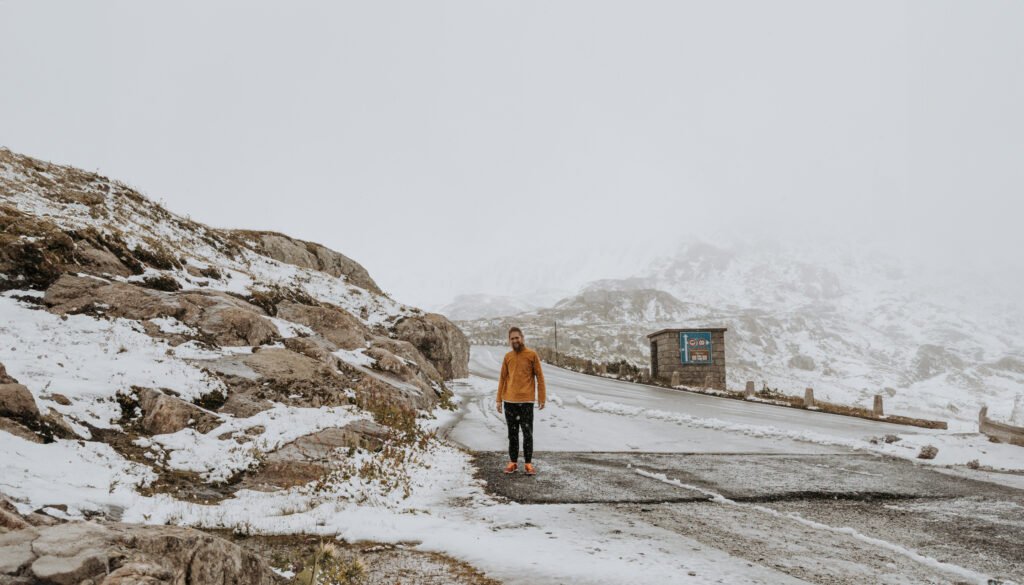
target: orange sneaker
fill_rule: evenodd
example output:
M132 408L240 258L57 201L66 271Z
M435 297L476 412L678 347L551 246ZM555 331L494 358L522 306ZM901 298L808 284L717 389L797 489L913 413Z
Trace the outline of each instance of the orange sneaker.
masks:
M509 462L504 469L504 473L509 474L514 473L516 472L518 467L516 462Z
M526 475L535 475L536 473L536 468L530 463L526 463L525 466L525 471Z

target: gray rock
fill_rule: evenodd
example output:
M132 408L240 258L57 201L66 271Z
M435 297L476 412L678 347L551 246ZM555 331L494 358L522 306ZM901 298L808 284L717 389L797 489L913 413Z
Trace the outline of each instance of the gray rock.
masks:
M133 274L114 254L107 250L95 247L87 241L76 242L75 254L81 265L80 271L90 274L108 276L119 276L126 277Z
M408 317L401 320L394 326L397 338L411 342L436 368L445 379L463 378L468 376L469 343L462 331L442 315L430 313L425 315Z
M266 349L244 357L244 363L265 378L277 384L308 381L315 380L318 376L330 374L327 367L321 362L290 350L289 349Z
M283 343L285 347L290 350L326 364L332 365L336 358L331 354L337 348L328 341L318 337L294 337L285 339Z
M240 484L239 489L282 489L306 484L324 477L330 470L336 468L339 461L345 458L347 449L356 447L376 451L382 447L390 429L369 420L351 423L342 428L325 429L299 438L268 454L257 472L248 475Z
M355 387L356 380L351 376L340 373L333 366L288 349L265 348L258 352L242 356L242 363L260 376L255 381L239 377L224 377L220 378L229 386L228 401L220 410L238 416L240 412L251 411L252 407L264 410L268 400L294 406L310 407L333 406L350 404L345 390Z
M0 362L0 384L17 383L17 380L9 376L3 364Z
M260 308L243 300L219 291L185 291L174 295L184 308L184 312L177 318L184 323L197 329L218 344L224 346L253 345L261 345L277 338L279 334L277 329Z
M27 528L33 526L19 514L14 506L5 500L0 499L0 534L5 532Z
M384 294L361 264L343 255L318 244L299 240L280 234L269 232L241 231L231 232L245 239L258 253L288 264L321 271L336 277L344 277L347 282L377 294Z
M431 362L411 343L407 341L379 336L371 339L371 345L376 348L382 348L396 356L414 364L425 382L442 382L444 378Z
M118 531L123 534L121 545L131 548L126 552L133 562L146 562L164 567L175 574L175 583L207 583L247 585L269 585L280 581L266 563L255 555L223 539L189 528L165 526L118 525Z
M55 437L67 439L79 437L77 433L59 412L50 407L47 414L40 417L41 422L52 432Z
M364 352L365 355L376 360L375 367L383 371L391 373L405 379L410 378L410 368L405 361L399 358L389 351L379 347L372 347Z
M214 342L222 346L260 345L278 337L278 331L260 308L228 294L215 291L191 291L171 293L120 282L109 282L91 277L82 277L65 274L46 290L44 301L50 311L58 314L83 312L94 308L112 316L143 321L159 317L171 316L197 329Z
M368 328L357 318L343 309L329 305L317 307L288 302L282 302L277 305L278 317L309 327L325 339L340 348L350 350L365 346L366 340L371 337Z
M220 425L220 418L190 403L149 388L140 388L138 391L139 405L143 413L141 424L142 430L151 435L173 433L188 427L194 428L204 433Z
M15 575L32 562L36 556L32 550L32 541L38 536L38 532L32 528L23 527L12 532L0 534L0 575Z
M108 585L208 583L241 585L246 584L268 585L282 582L259 557L225 540L193 529L171 526L147 526L120 524L105 525L92 522L73 522L42 528L27 528L0 535L0 582L4 582L4 576L20 575L29 582L62 585L78 585L82 583L104 583Z
M62 394L56 393L48 397L58 404L64 406L68 406L72 404L71 400Z
M145 288L121 282L110 282L92 277L82 277L69 274L64 274L47 289L43 301L51 312L58 314L71 314L85 311L92 307L101 307L104 312L113 316L139 320L145 320L166 316L178 317L184 310L181 304L169 293Z
M172 571L158 565L150 563L128 563L109 574L99 585L172 585L175 576Z
M43 439L28 428L13 420L4 418L0 418L0 432L5 432L31 442L42 443Z
M9 383L5 384L0 384L0 416L21 418L36 419L39 417L40 413L36 404L34 398L28 388L20 384L14 383Z
M38 579L46 583L52 583L56 585L76 585L91 577L105 574L108 562L108 556L106 550L94 549L84 549L71 556L51 555L40 556L31 564L31 573Z
M72 522L39 529L38 536L33 543L33 551L40 556L73 556L90 549L101 548L101 544L107 544L114 541L118 535L113 530L105 525L94 522Z

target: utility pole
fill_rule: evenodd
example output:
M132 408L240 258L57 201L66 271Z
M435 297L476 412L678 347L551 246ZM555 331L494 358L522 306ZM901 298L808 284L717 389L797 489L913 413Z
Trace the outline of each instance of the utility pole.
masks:
M554 335L555 357L556 367L559 361L558 352L558 346L557 323L557 319L554 323Z

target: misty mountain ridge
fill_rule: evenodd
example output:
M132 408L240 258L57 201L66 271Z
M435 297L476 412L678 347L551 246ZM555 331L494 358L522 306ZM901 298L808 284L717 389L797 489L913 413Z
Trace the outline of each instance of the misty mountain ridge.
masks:
M882 254L832 248L797 248L769 244L726 247L690 240L671 254L655 258L630 278L596 280L584 285L579 292L549 307L502 317L458 322L474 343L502 343L507 326L520 325L535 345L553 346L554 321L559 323L559 351L596 360L626 359L642 366L649 362L646 334L665 327L726 326L727 332L728 386L741 389L747 379L797 394L812 386L820 397L838 402L868 404L875 393L884 394L889 411L973 422L983 402L994 415L1024 423L1024 343L1019 332L1024 321L1019 310L1002 300L1001 292L963 280L960 286L937 287L918 266L908 266Z
M468 320L520 313L535 309L537 305L512 296L480 294L471 294L459 295L438 311L451 319L462 320Z

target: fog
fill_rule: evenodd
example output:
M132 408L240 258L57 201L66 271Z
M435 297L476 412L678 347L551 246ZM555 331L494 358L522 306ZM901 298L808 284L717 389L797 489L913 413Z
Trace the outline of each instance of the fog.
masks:
M258 3L22 2L0 1L0 145L50 161L83 167L125 181L174 211L218 227L268 229L323 243L362 262L382 287L403 302L434 307L463 292L507 293L516 277L569 289L588 278L627 275L665 241L694 236L712 241L743 237L870 245L912 262L963 270L1014 286L1024 283L1020 198L1024 185L1024 6L1019 2L472 2Z

